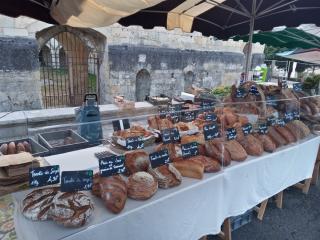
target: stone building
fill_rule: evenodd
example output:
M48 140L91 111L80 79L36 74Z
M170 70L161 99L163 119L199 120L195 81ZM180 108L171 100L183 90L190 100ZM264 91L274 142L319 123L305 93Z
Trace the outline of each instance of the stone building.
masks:
M14 19L0 15L0 111L9 111L70 106L76 106L81 104L84 94L88 92L94 92L98 94L100 103L111 103L115 95L123 95L129 100L143 101L146 95L158 95L163 94L171 96L176 95L194 85L201 87L211 88L218 85L229 85L238 79L244 67L244 58L243 49L246 43L240 42L216 40L212 37L204 37L199 33L186 34L177 29L169 32L162 28L156 28L152 30L144 30L140 27L133 27L125 28L117 24L108 27L93 29L78 29L65 26L53 26L25 17ZM263 62L263 46L255 44L253 48L254 57L253 66Z

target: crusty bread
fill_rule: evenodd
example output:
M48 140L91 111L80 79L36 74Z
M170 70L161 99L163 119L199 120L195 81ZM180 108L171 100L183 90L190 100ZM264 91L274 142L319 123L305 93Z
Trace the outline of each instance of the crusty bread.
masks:
M163 165L154 169L150 168L149 169L149 173L158 181L158 185L160 188L164 188L164 189L180 185L182 178L181 173L175 168L173 164L169 164L167 165Z
M140 171L148 171L149 166L150 164L149 157L148 153L143 150L133 150L135 151L130 151L125 153L125 164L126 170L129 175Z
M145 200L151 198L156 192L158 188L158 184L154 177L150 174L146 172L136 172L128 178L128 184L127 182L128 190L128 197L129 197L136 200Z
M198 161L190 160L192 159L188 159L186 160L178 161L173 163L174 167L180 172L182 176L191 178L202 179L203 177L204 169L204 165Z

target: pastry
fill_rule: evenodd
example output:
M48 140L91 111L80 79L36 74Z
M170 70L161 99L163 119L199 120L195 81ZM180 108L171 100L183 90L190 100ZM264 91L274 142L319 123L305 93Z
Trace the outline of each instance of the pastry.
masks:
M16 144L14 142L10 142L8 145L7 155L8 154L16 154Z
M204 135L199 133L200 134L192 135L185 135L181 137L181 144L191 143L192 142L196 142L200 144L200 145L204 145L205 143Z
M129 175L140 171L148 171L149 165L150 164L149 157L148 153L143 150L136 150L134 151L126 152L125 155L125 166L126 170Z
M8 144L5 143L1 145L0 148L0 152L4 155L8 154Z
M166 129L173 128L174 126L173 124L169 119L165 118L161 119L158 115L157 117L157 122L158 128L160 131Z
M231 162L231 158L230 154L224 147L223 142L222 140L217 138L217 139L212 140L208 141L205 143L206 155L215 159L219 160L220 163L224 166L228 166Z
M297 141L297 140L294 136L287 128L279 126L276 126L274 127L277 132L278 130L278 132L288 143L292 143Z
M94 174L93 178L92 191L91 191L93 195L98 196L96 197L101 197L100 192L100 185L99 187L100 181L100 175L101 174L97 173L95 174Z
M270 136L263 134L255 134L254 136L259 139L260 142L262 143L264 151L271 153L275 151L276 149L276 145L270 137Z
M270 126L268 129L268 134L267 134L272 140L276 145L278 147L280 147L287 144L288 142L283 138L281 134L278 133L274 127L275 126Z
M53 187L49 188L44 188L32 191L32 192L28 194L22 202L22 214L27 218L31 220L37 221L41 221L50 219L50 215L49 213L53 199L58 192L58 188L56 187Z
M164 188L164 189L176 186L181 184L182 178L181 174L180 173L173 165L174 164L167 164L169 165L165 165L155 168L156 169L149 168L149 173L157 180L159 188Z
M32 148L29 142L25 141L24 140L23 144L26 152L32 153Z
M302 138L304 138L308 136L310 134L310 130L307 125L305 125L302 121L298 120L295 120L291 122L299 129L300 133L302 136Z
M16 146L16 151L17 153L24 152L25 152L25 148L23 144L24 143L19 142Z
M147 118L147 121L150 128L159 130L159 126L158 125L156 116L151 116Z
M138 200L145 200L151 198L156 192L158 188L158 184L157 182L152 175L146 172L136 172L128 178L128 185L127 183L128 189L128 197Z
M198 161L194 161L194 160L189 159L187 160L183 160L175 162L173 162L174 167L180 172L182 176L192 178L201 179L203 178L204 170L204 165Z
M180 131L186 131L190 130L190 125L187 123L181 122L179 122L175 124L175 128L176 126L179 130Z
M303 138L302 134L300 132L299 128L298 128L292 123L290 122L288 123L284 126L295 138L296 139L298 140Z
M93 204L90 198L82 192L76 192L72 193L66 192L58 192L53 199L49 214L53 221L66 227L80 227L86 224L86 223L92 214L94 209Z
M248 154L252 156L258 156L262 155L264 150L263 147L262 143L256 138L251 134L247 134L249 135L244 136L244 138L240 140L239 141L239 142Z
M232 140L224 142L224 146L230 154L232 160L237 161L244 161L247 157L248 156L247 153L240 143L235 140Z
M116 176L104 177L100 177L99 183L100 191L100 195L105 204L106 208L112 212L114 213L118 213L122 211L125 205L127 198L127 186L125 180L119 175L114 175Z
M197 155L197 156L192 157L187 160L190 160L197 161L203 164L204 166L204 172L210 173L217 172L221 170L221 165L218 160L205 156L201 155Z

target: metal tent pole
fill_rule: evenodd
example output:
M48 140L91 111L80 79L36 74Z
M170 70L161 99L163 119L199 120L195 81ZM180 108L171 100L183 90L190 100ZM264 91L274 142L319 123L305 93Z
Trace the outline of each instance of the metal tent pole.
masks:
M246 58L245 72L246 76L245 74L246 81L248 80L252 57L252 44L253 38L254 26L256 15L256 0L253 0L252 3L252 9L250 19L250 24L249 41L248 50Z

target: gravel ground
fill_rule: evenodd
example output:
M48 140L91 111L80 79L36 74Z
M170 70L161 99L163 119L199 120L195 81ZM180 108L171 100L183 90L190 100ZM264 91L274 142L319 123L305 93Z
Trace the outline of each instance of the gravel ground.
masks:
M320 183L316 186L311 186L308 195L303 194L300 190L291 187L284 192L283 209L278 209L273 200L269 201L264 217L263 221L260 221L256 218L250 223L232 232L232 240L320 240ZM218 237L211 237L208 239L213 240L219 239Z

